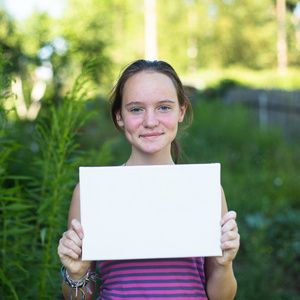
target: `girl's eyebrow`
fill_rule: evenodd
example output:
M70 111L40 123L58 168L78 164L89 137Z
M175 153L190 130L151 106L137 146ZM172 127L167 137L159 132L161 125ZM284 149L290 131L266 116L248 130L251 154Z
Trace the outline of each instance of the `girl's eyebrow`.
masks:
M130 102L126 104L125 103L125 107L136 106L134 105L139 105L143 102L135 101L131 101L133 102Z
M166 99L164 100L159 101L157 102L161 104L162 103L168 103L173 104L176 102L174 100Z
M134 101L130 102L126 104L125 103L125 107L128 107L138 105L144 104L144 102L137 101ZM161 104L166 104L164 103L174 104L175 102L175 101L168 99L164 99L166 100L161 100L156 103Z

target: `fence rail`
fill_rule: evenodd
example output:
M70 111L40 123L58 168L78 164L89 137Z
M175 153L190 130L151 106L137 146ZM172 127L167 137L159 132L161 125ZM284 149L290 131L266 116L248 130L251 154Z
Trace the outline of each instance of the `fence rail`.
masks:
M261 126L279 127L282 128L283 134L286 140L300 142L300 90L291 91L277 90L235 88L228 90L224 98L224 102L228 104L235 104L239 103L253 109L256 114L258 121Z

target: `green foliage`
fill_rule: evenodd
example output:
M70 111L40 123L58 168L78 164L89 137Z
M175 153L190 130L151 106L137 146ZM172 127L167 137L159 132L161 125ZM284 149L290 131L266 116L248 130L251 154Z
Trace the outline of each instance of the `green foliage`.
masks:
M125 162L130 152L130 144L113 129L106 100L99 96L88 101L90 88L106 94L121 66L144 55L144 19L143 0L114 0L101 3L95 0L69 0L61 18L55 19L44 13L35 12L29 19L19 23L11 19L4 11L0 11L0 42L12 64L1 53L0 70L1 89L0 116L0 237L1 244L0 269L0 298L11 299L56 299L61 291L59 269L60 265L56 252L58 240L67 225L67 215L72 189L76 183L79 165L118 165ZM299 280L299 168L299 148L283 143L281 133L274 131L267 131L254 126L245 110L239 107L227 107L216 101L200 102L197 94L193 101L195 109L194 125L180 136L185 153L184 162L194 163L217 161L222 163L222 181L228 199L229 207L237 211L242 241L241 248L235 264L239 287L237 299L272 299L294 299L299 291L296 284ZM202 81L210 88L205 94L217 99L228 87L239 85L260 88L300 89L299 52L296 47L295 30L291 15L297 0L287 1L287 31L290 68L286 76L277 76L276 37L277 26L274 0L208 1L187 0L183 1L157 1L159 58L168 61L182 74L193 75L196 83ZM47 86L38 119L32 122L19 120L14 111L3 105L12 99L9 74L21 80L24 99L27 108L31 105L33 88L40 79L36 75L37 67L45 67L53 72L53 77L44 81ZM72 92L64 97L81 71L82 65L94 57L101 57L93 74L86 72L79 77ZM93 78L93 84L86 82L87 76Z
M6 54L10 56L11 61L14 63L16 62L15 58L19 53L19 49L18 36L16 32L15 23L5 11L1 9L1 2L0 5L0 47L4 50ZM10 68L15 68L15 66L11 64Z
M173 1L162 1L157 3L158 9L158 23L159 55L161 59L169 61L175 68L181 72L192 74L199 69L224 68L235 66L242 66L246 68L258 70L268 68L275 68L277 64L277 39L276 1L271 0L265 1L254 0L226 1L201 1L190 0L186 1L179 1L175 6ZM295 66L299 64L299 53L295 46L295 28L292 22L292 10L287 10L287 20L289 63ZM173 37L176 31L176 38Z
M78 180L78 165L118 165L124 163L128 157L131 148L125 138L118 138L119 134L112 126L107 103L103 98L89 99L91 68L87 69L78 79L72 91L59 104L47 103L48 109L43 108L33 131L29 130L28 124L17 127L18 123L9 119L7 110L1 105L1 121L0 160L1 164L0 215L1 228L0 297L7 299L49 299L58 298L61 293L60 263L56 251L59 238L67 226L67 216L72 190ZM241 107L229 107L218 101L205 101L197 96L194 100L194 123L188 130L179 135L184 153L182 163L202 163L219 161L222 165L222 184L226 192L229 208L237 211L239 228L241 235L241 248L234 265L239 286L237 299L253 299L258 297L268 299L296 299L299 276L299 265L293 262L300 260L299 245L300 241L299 222L299 150L295 145L288 145L284 143L280 132L261 128L254 124L251 115ZM2 93L1 104L10 94L7 89L11 80L2 73ZM237 82L228 80L219 84L221 90ZM26 146L19 147L22 135L29 140ZM16 135L10 128L24 133ZM23 164L21 157L30 157ZM30 143L35 143L36 147L30 147Z
M78 180L78 167L85 164L85 157L89 157L89 162L93 164L91 157L85 152L79 150L79 146L77 142L79 129L90 119L93 113L86 111L86 104L90 97L89 83L96 62L92 61L77 79L71 92L67 94L64 100L56 106L51 104L47 115L39 118L31 138L38 146L39 151L31 154L31 159L24 162L16 161L16 156L12 156L16 141L5 140L5 137L14 137L7 126L1 128L0 153L0 167L2 171L0 183L1 187L0 192L1 205L0 210L0 218L1 230L0 234L1 246L0 276L1 280L0 293L1 299L5 294L5 299L52 299L60 294L60 265L57 253L58 240L67 227L67 215L73 188ZM98 156L98 161L105 164L111 156L109 142L103 145L102 157ZM26 169L27 177L9 173L10 169L7 167L11 163L17 163L19 168ZM8 121L7 115L2 108L1 118ZM2 99L8 97L7 93L1 93ZM31 151L30 148L23 148L22 151ZM9 79L5 86L9 87ZM1 72L1 78L6 78ZM11 155L11 160L6 159Z
M194 123L181 138L181 145L185 151L182 162L195 163L220 162L222 166L222 182L227 198L229 209L237 210L239 230L241 237L241 248L234 264L236 274L238 282L238 292L237 299L297 299L300 271L298 262L300 258L300 219L299 192L300 174L299 149L298 144L286 144L279 131L261 128L254 123L252 114L243 107L235 106L226 106L218 101L204 101L199 99L194 108Z
M77 131L86 121L89 116L87 115L83 117L82 112L84 108L87 95L85 87L90 70L86 70L78 78L71 93L67 94L64 101L56 108L52 106L50 109L49 120L44 120L37 125L36 130L37 141L40 148L40 154L34 161L37 176L32 183L31 196L37 200L37 209L38 221L35 228L35 235L33 244L42 248L40 269L42 273L38 274L39 299L51 298L51 295L47 296L45 291L49 281L53 284L57 275L57 266L52 263L58 262L56 252L56 242L66 226L68 204L64 199L70 199L72 190L76 181L76 173L74 172L80 163L80 159L75 152L78 146L75 142L75 138ZM66 213L61 214L61 210Z
M234 67L236 68L220 69L205 69L199 70L195 73L191 79L191 83L197 84L197 80L201 80L204 84L204 88L209 88L218 89L221 83L225 81L229 82L230 81L236 85L245 86L252 88L273 89L278 89L289 90L300 89L300 73L299 69L294 68L289 69L285 75L279 75L276 70L264 70L256 71L248 69Z
M0 273L1 282L0 297L2 294L1 290L7 288L8 293L13 295L14 299L18 299L14 285L10 277L7 276L6 271L11 268L18 269L19 267L13 260L7 259L9 255L9 251L11 243L15 243L19 244L17 240L19 233L14 231L12 224L18 223L19 215L20 210L26 208L26 202L18 198L19 191L19 187L9 188L5 189L6 182L9 177L7 171L9 158L18 146L14 141L8 139L6 134L9 129L8 118L9 111L5 107L5 101L12 97L10 86L12 79L4 73L4 69L10 62L4 57L2 49L0 49L0 204L1 244L1 250ZM15 257L16 253L11 254Z
M274 214L268 214L258 211L252 214L247 214L243 222L240 227L244 236L243 238L244 244L240 256L245 256L239 258L237 264L241 263L237 271L240 288L239 294L240 298L257 299L257 295L265 299L298 299L298 283L300 279L300 268L298 263L300 256L300 210L291 208L287 202L284 208L279 210Z
M94 82L101 83L101 91L109 86L119 72L120 68L132 61L144 56L144 1L138 0L121 1L115 0L103 3L93 0L80 1L76 0L68 0L64 11L61 17L54 19L45 13L36 12L22 23L11 20L5 12L1 11L0 40L10 51L14 59L14 66L24 82L24 89L32 89L35 68L40 66L52 68L53 77L48 83L46 95L56 99L62 96L71 85L85 62L94 57L103 57L105 62L98 66ZM187 0L183 1L157 1L158 54L160 59L170 62L180 73L192 75L200 69L241 67L258 70L267 69L275 69L277 65L277 39L276 0L204 1ZM299 53L297 49L296 28L298 22L293 14L296 1L289 1L286 15L289 68L299 66Z

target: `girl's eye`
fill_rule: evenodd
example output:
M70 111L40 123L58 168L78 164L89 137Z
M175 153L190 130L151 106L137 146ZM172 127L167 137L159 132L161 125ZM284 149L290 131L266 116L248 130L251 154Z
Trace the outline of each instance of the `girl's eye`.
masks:
M137 108L133 108L129 111L134 112L136 113L141 111L141 109L136 107Z
M164 105L162 106L158 109L165 111L169 110L171 108L168 106Z

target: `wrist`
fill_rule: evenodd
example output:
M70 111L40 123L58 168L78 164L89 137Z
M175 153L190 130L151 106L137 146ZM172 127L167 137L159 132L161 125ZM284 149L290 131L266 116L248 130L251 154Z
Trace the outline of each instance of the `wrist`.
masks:
M216 261L214 262L213 273L215 278L226 278L233 275L233 271L232 262L225 264L226 265L220 264Z
M233 266L232 265L232 261L223 260L222 257L211 257L211 261L213 269L217 271L224 272L228 271L226 270L231 270Z
M90 268L89 267L86 269L84 269L77 272L72 273L69 269L65 268L66 272L68 275L70 279L75 280L79 280L85 276L89 271Z
M99 278L95 272L91 272L90 267L89 267L86 272L82 277L79 273L73 274L69 274L68 270L63 266L62 265L61 271L64 281L68 287L69 286L72 289L70 295L70 299L72 299L71 295L73 295L73 291L75 291L76 298L79 291L82 295L82 299L84 299L86 289L88 293L92 294L92 292L89 286L90 281L95 282L97 278ZM74 276L73 278L70 276ZM81 276L80 278L77 277Z
M80 264L76 263L65 266L64 267L67 271L70 277L75 280L79 280L81 278L87 273L91 266L91 262L89 261L85 261L81 263Z
M67 269L63 266L62 265L61 273L65 281L65 282L72 290L71 289L70 299L72 299L73 292L75 289L75 295L77 298L78 292L79 290L83 299L85 299L84 289L88 284L90 280L90 267L87 272L84 276L77 280L78 279L72 279L69 274Z

